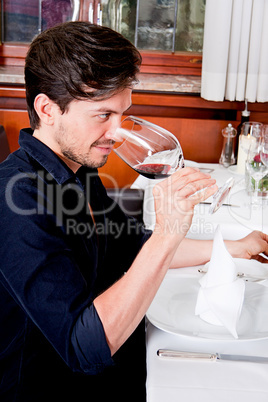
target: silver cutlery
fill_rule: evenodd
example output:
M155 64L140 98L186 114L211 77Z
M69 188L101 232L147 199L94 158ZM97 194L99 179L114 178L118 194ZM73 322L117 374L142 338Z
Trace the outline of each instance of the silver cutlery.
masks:
M250 281L255 282L264 281L268 279L268 275L266 276L257 276L249 274L244 273L242 272L238 272L237 275L238 278L241 278L247 280L245 281ZM208 271L201 268L197 270L199 271L198 272L206 274L207 272Z
M227 203L224 203L220 206L238 207L240 207L239 205ZM198 203L200 204L207 205L211 205L211 202L201 201L203 202Z
M172 350L164 349L158 349L157 354L160 358L164 358L181 360L185 359L186 360L191 359L189 360L209 361L214 362L223 360L224 361L250 362L255 363L268 363L268 357L258 356L237 355L229 354L210 353L190 352Z
M198 168L201 172L202 171L206 173L210 173L214 172L215 169L211 168L200 167Z

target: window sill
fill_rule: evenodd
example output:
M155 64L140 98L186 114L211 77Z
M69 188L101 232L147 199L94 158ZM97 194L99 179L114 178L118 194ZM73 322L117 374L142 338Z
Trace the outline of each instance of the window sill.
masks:
M201 77L197 76L160 74L156 74L140 73L138 79L139 77L139 83L135 86L134 91L167 92L171 93L190 94L200 94L201 90Z
M16 66L0 66L0 83L3 84L9 84L7 85L14 84L23 84L24 86L24 67Z
M166 74L158 74L140 73L138 79L139 77L139 83L135 86L134 91L155 92L162 92L190 94L200 94L201 86L201 77L195 76L172 75ZM0 84L14 85L15 84L24 85L24 68L19 66L0 66Z

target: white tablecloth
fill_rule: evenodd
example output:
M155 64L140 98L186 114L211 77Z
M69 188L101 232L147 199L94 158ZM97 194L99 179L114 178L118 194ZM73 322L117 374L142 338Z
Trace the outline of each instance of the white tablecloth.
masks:
M230 402L234 401L253 402L268 402L268 364L220 361L212 362L165 360L157 356L157 349L171 349L203 352L268 356L268 339L248 340L233 340L227 341L202 339L188 336L169 333L157 328L148 321L147 332L147 402L154 402ZM219 187L232 175L235 179L235 184L226 202L239 206L235 207L222 206L214 215L208 215L209 205L200 205L196 207L194 219L188 237L195 238L212 239L217 225L220 224L223 237L227 239L237 239L246 235L255 229L261 230L268 233L268 211L267 200L259 208L251 208L250 199L246 194L244 177L233 174L227 169L217 164L199 164L199 167L215 169L211 174L216 179ZM147 227L153 228L155 220L153 203L152 188L155 182L140 177L136 182L134 187L144 188L145 192L144 209L144 219Z
M225 342L194 339L165 332L148 323L147 332L147 402L231 402L235 401L252 402L268 402L268 364L221 361L212 362L166 360L157 357L157 349L162 348L190 351L227 353L268 356L268 340L248 341L231 341Z

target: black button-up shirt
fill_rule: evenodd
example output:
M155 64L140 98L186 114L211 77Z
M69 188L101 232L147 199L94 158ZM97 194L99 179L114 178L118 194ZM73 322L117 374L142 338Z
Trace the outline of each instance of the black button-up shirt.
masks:
M48 397L53 401L51 392L59 392L62 401L76 399L85 388L90 396L98 391L100 396L97 400L102 401L100 387L105 387L106 376L115 385L116 378L127 372L138 341L129 340L133 348L133 352L125 344L121 349L117 364L111 357L101 322L92 302L95 297L121 277L128 268L150 234L132 218L126 216L116 204L108 197L95 169L81 167L75 175L52 150L32 136L31 130L27 129L20 132L20 149L12 154L0 166L0 307L0 401L40 401ZM122 372L115 372L125 358ZM97 384L97 391L91 387ZM92 219L89 204L93 213ZM109 389L108 395L113 395Z

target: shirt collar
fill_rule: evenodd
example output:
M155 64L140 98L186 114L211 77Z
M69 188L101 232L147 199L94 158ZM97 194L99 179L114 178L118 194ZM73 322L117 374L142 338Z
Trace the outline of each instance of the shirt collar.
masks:
M19 142L20 147L25 151L45 169L56 180L58 184L63 184L76 178L76 174L45 144L33 136L33 129L27 128L20 131ZM86 169L87 171L96 173L98 169L93 169L82 167L77 171Z

